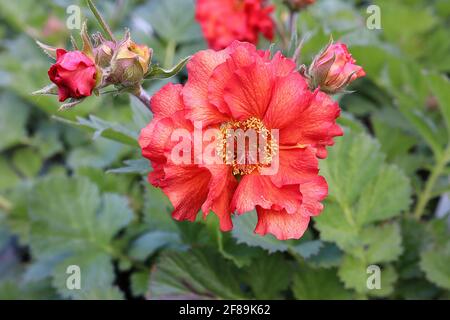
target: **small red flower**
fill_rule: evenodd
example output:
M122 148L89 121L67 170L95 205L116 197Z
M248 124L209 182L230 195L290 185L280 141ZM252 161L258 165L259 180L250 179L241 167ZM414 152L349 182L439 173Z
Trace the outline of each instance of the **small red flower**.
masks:
M361 66L356 65L356 61L349 52L347 46L342 43L335 43L330 45L320 54L315 58L310 68L309 72L314 83L313 86L315 87L319 86L322 91L333 94L343 90L347 85L358 78L365 76L366 74Z
M77 99L91 95L92 91L96 84L96 67L94 63L90 58L80 51L67 51L63 49L57 49L56 53L57 57L56 63L52 65L48 71L48 74L51 81L57 85L58 89L59 101L64 101L68 98L75 98Z
M217 50L223 49L229 45L235 40L246 41L257 45L259 33L262 33L267 39L272 40L274 32L274 23L269 14L274 10L273 6L264 6L264 0L198 0L196 7L196 19L200 24L204 35L208 43L210 48Z
M278 52L271 59L269 51L257 51L254 45L235 41L232 45L222 51L204 50L194 55L188 65L188 80L185 86L168 84L155 94L151 102L154 118L148 126L141 131L139 141L143 155L151 161L154 170L149 175L149 182L162 189L174 205L173 218L194 221L201 208L205 217L211 209L219 218L221 229L225 231L232 228L231 214L235 212L241 214L256 209L258 216L258 221L255 232L262 235L270 233L282 240L301 237L307 227L311 216L318 215L322 210L321 201L327 196L327 185L325 179L318 175L318 157L326 157L326 146L333 144L333 138L344 133L335 122L340 112L339 106L325 94L319 91L311 92L304 77L297 72L295 63ZM258 157L256 162L242 163L236 161L239 155L225 148L228 128L238 129L244 132L255 130L267 139L265 158ZM223 161L216 164L195 161L198 157L207 158L210 150L202 147L207 143L202 140L199 153L191 152L200 146L196 141L196 130L200 128L203 133L213 129L217 134L208 143L213 146L214 156L223 159L231 154L232 162ZM177 153L188 154L189 163L178 163L173 156L175 149ZM179 149L179 138L173 134L181 131L189 134L183 148ZM278 130L278 135L272 135L273 130ZM271 172L272 167L279 168Z

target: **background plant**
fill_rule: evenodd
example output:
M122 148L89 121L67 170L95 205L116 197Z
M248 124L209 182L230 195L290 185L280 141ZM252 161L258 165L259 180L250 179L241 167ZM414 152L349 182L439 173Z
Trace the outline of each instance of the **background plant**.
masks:
M353 94L338 96L343 112L340 122L347 132L329 151L329 158L321 163L321 169L330 186L330 195L325 204L325 210L305 236L297 241L279 241L270 236L260 237L252 234L256 216L252 212L237 219L232 233L220 233L214 215L193 224L174 222L170 217L170 205L164 195L145 181L148 162L142 159L136 140L139 131L153 116L135 97L106 95L88 99L70 111L58 112L59 103L52 97L29 95L33 91L46 85L49 61L35 44L33 37L57 46L68 46L69 33L65 26L65 10L73 1L41 1L39 7L31 0L0 3L0 298L89 298L108 299L131 298L252 298L263 299L286 298L306 299L323 298L401 298L448 299L450 287L450 241L447 216L435 217L436 209L449 190L450 134L450 85L446 77L450 70L450 4L444 0L372 1L381 8L383 30L368 30L365 26L367 1L320 0L299 15L297 23L299 38L307 37L300 58L307 64L329 39L330 34L348 44L353 55L367 73L367 77L355 83ZM121 34L125 26L130 27L135 41L146 44L154 50L154 61L166 69L206 46L194 17L193 0L118 1L98 1L98 6L115 33ZM78 264L83 271L82 290L68 291L65 285L67 265ZM378 264L382 269L382 290L367 290L367 264ZM279 0L275 16L280 22L288 19L288 10ZM160 88L167 80L143 82L149 95ZM93 31L97 26L83 0L79 4ZM48 28L50 18L61 23L60 28ZM172 82L184 82L183 70ZM261 39L260 46L268 49L270 44Z

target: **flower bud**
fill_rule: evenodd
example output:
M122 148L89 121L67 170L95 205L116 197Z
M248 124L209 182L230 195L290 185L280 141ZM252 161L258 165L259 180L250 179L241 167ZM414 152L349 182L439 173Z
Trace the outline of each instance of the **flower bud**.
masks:
M107 40L106 40L101 33L97 33L92 36L94 40L95 46L93 49L93 53L95 60L96 65L102 68L107 68L110 64L115 50L117 45L116 42Z
M284 2L291 10L296 11L301 10L305 8L310 5L314 4L316 0L284 0Z
M358 78L367 75L361 66L355 65L356 61L352 57L348 50L346 45L342 43L331 43L318 55L315 58L309 69L308 74L309 82L311 89L320 88L320 90L326 93L333 94L343 91L350 83Z
M56 49L56 62L52 65L48 71L49 78L57 86L59 99L60 102L64 101L68 98L80 99L91 95L93 90L96 85L96 81L97 69L94 63L87 55L80 51L67 51L63 49Z
M125 39L120 42L115 49L114 55L111 61L111 73L108 79L111 83L126 86L132 86L139 83L143 79L145 74L148 72L152 54L152 49L148 48L147 46L134 43L127 35Z

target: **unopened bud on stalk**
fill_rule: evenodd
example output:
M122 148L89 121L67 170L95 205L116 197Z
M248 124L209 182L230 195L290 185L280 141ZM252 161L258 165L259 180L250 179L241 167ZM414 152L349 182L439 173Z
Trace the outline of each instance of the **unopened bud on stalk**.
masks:
M95 48L93 49L95 61L98 66L102 68L106 68L110 65L114 52L117 46L115 42L107 40L99 33L93 35L94 40L96 44Z
M152 55L152 50L146 46L137 44L131 40L128 31L125 37L116 47L114 54L111 60L111 72L107 80L114 84L125 86L123 87L133 86L141 82L148 71Z
M320 88L320 90L326 93L331 94L342 92L352 82L358 78L365 76L366 74L362 67L355 64L357 62L352 57L348 50L346 45L342 43L333 43L331 42L321 53L316 56L305 75L308 79L309 84L311 89Z

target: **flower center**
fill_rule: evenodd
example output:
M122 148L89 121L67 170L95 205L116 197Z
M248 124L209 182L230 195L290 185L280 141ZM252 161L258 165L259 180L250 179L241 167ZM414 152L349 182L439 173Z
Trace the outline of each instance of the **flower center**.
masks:
M259 172L262 168L270 166L274 157L278 150L278 145L276 140L271 131L269 131L259 119L252 117L244 121L232 121L226 122L221 125L216 150L218 156L221 157L224 163L232 166L234 175L243 175L250 174L256 171Z

